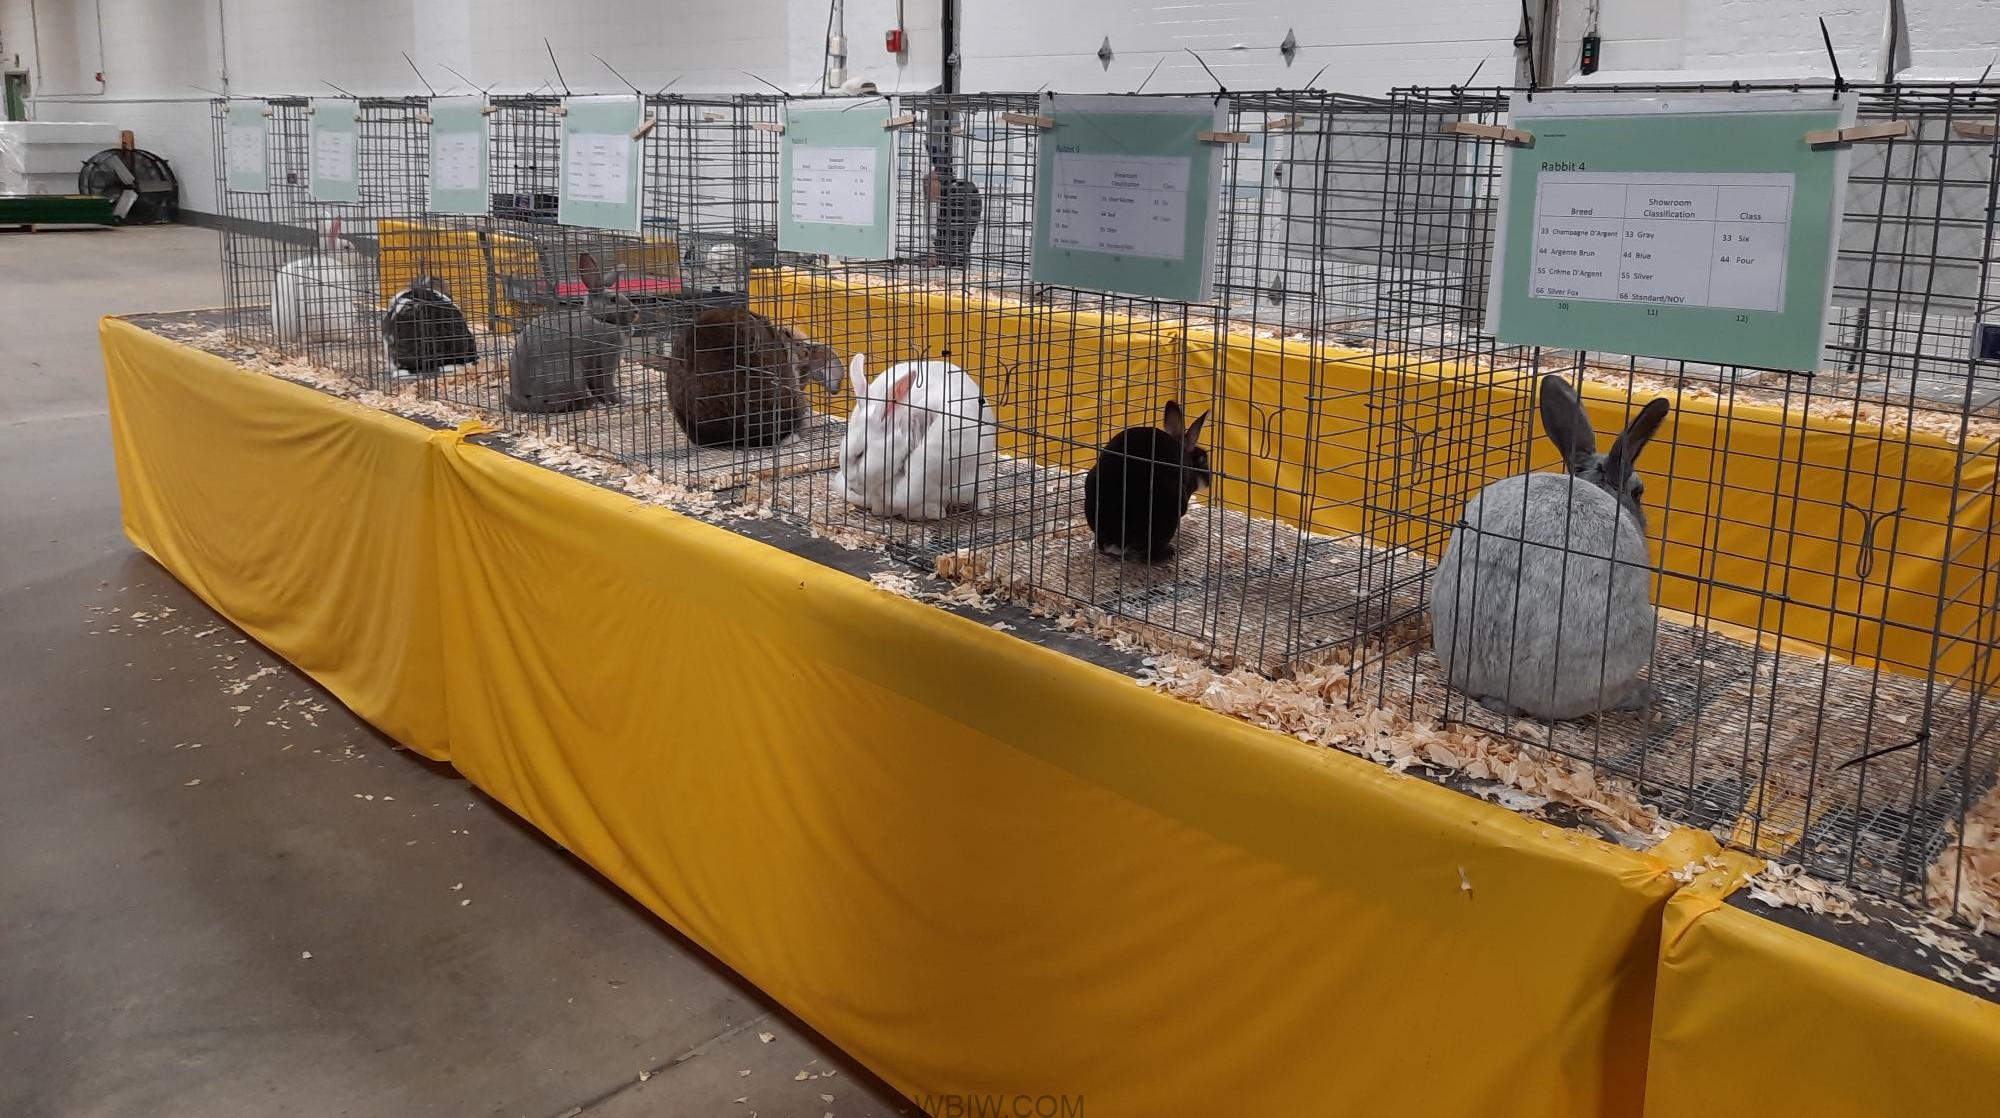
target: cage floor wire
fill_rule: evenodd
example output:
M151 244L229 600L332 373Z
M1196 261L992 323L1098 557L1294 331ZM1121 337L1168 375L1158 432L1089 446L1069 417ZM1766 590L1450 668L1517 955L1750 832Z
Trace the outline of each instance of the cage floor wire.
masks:
M1992 782L1994 773L1969 770L1969 760L1996 710L1993 701L1962 690L1826 658L1766 649L1662 617L1650 680L1657 695L1650 711L1604 713L1583 720L1549 723L1497 715L1444 685L1442 668L1427 644L1373 667L1356 688L1369 699L1407 700L1415 717L1456 723L1553 749L1635 782L1642 797L1678 823L1728 832L1757 853L1799 861L1831 875L1897 882L1915 881L1943 846L1964 799L1976 799Z

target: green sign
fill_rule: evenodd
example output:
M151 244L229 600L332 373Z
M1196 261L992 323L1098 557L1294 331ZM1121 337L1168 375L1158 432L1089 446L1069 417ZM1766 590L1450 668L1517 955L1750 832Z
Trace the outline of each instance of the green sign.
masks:
M310 193L316 201L330 203L358 203L360 199L357 168L359 107L358 101L346 99L316 99L313 104L310 119Z
M429 170L429 212L444 214L485 215L490 211L489 161L484 97L478 96L437 98L430 103Z
M1640 97L1545 93L1532 102L1515 99L1512 126L1532 134L1532 145L1509 149L1502 196L1497 273L1489 294L1489 328L1502 342L1793 370L1819 368L1848 156L1839 147L1812 147L1806 133L1851 124L1855 99L1822 94L1675 94Z
M786 251L871 259L886 259L893 254L893 203L894 135L887 127L891 112L890 102L880 99L819 101L787 105L781 147L779 248Z
M1032 278L1038 282L1194 302L1210 298L1214 263L1215 228L1222 162L1216 146L1199 138L1201 133L1223 131L1228 115L1228 100L1211 96L1188 97L1047 96L1041 110L1055 125L1042 133L1037 169Z
M565 100L558 220L561 224L633 232L640 231L641 143L633 137L643 119L643 102L634 95L571 97Z
M226 186L229 190L256 193L268 193L267 135L268 131L267 106L263 101L233 101L228 104L225 119Z

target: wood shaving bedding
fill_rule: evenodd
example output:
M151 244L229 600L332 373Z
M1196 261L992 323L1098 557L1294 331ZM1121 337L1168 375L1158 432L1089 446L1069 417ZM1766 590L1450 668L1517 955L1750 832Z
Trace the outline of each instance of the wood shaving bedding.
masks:
M1962 824L1953 824L1950 840L1926 871L1926 893L1934 906L1954 907L1979 929L2000 936L2000 787L1973 804Z

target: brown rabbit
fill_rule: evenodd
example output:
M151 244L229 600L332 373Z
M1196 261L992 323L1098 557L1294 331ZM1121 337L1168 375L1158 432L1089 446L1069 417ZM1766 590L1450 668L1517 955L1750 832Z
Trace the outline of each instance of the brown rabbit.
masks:
M746 309L726 307L705 310L679 334L669 372L669 393L675 418L690 440L703 447L747 448L772 446L797 431L811 414L803 387L807 381L817 381L831 393L839 388L841 369L832 348L808 341L794 331Z

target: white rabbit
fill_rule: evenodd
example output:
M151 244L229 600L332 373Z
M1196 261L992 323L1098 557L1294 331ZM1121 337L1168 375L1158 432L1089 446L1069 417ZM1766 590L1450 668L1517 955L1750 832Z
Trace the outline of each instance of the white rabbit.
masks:
M856 402L847 422L842 459L834 482L849 503L876 514L915 520L939 520L956 511L984 506L983 476L996 456L998 424L976 381L962 369L945 361L904 362L867 381L865 355L855 354L850 363L850 375Z
M352 336L363 325L355 300L365 290L359 256L351 243L341 238L341 220L334 217L323 235L323 249L284 264L276 276L270 313L279 343L341 340Z

